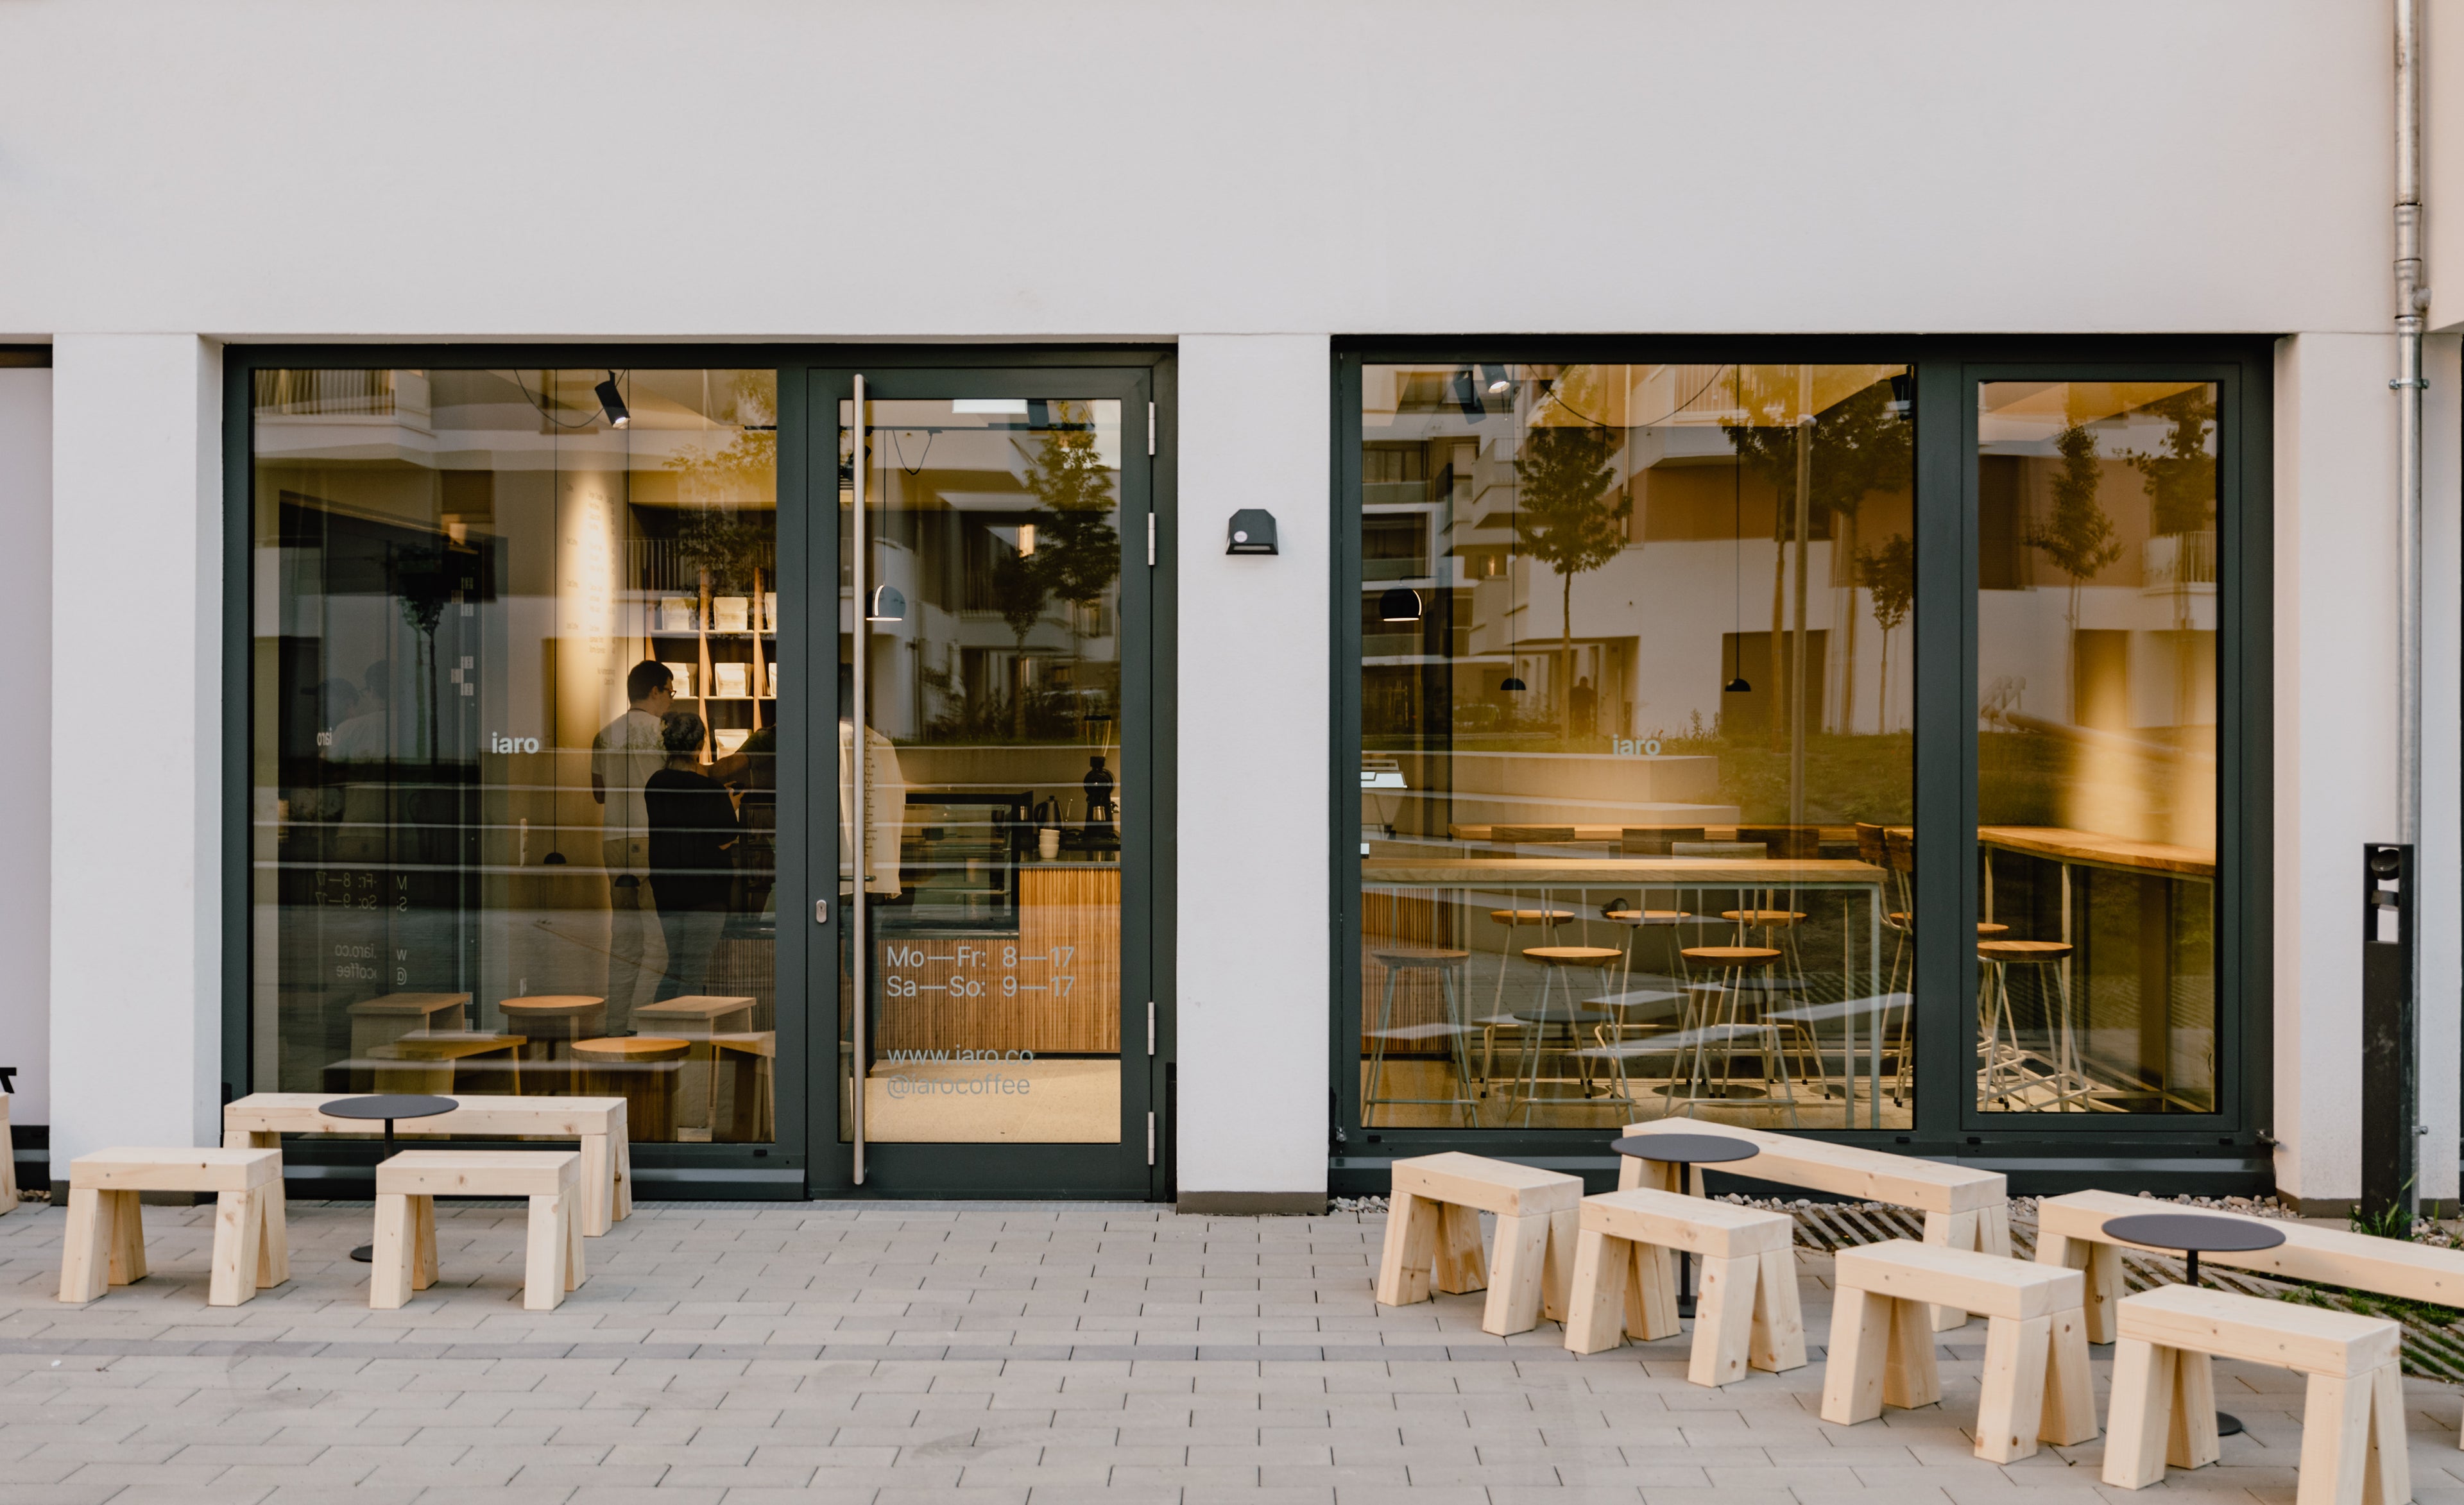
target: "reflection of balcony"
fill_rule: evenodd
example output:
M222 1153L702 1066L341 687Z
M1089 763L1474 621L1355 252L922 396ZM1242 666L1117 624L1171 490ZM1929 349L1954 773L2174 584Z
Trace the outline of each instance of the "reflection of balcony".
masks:
M2184 588L2211 594L2217 579L2216 533L2212 530L2191 533L2155 535L2143 543L2142 594L2162 594Z

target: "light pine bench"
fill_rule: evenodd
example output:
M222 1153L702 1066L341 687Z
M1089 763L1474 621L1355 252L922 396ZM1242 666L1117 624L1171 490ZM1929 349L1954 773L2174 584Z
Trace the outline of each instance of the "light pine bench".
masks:
M59 1300L81 1304L103 1297L108 1285L127 1285L147 1276L140 1196L144 1191L215 1194L216 1207L208 1304L233 1307L252 1299L257 1289L279 1285L290 1277L279 1150L265 1149L116 1147L75 1158L68 1167L70 1190Z
M1736 1175L1923 1211L1925 1244L2010 1257L2007 1179L2003 1174L1863 1148L1687 1118L1673 1118L1628 1125L1624 1133L1638 1138L1661 1133L1719 1135L1753 1144L1759 1152L1751 1159L1725 1164L1719 1168ZM1661 1188L1701 1193L1703 1167L1694 1167L1694 1186L1684 1189L1666 1184L1676 1167L1625 1156L1620 1172L1619 1189L1649 1186L1652 1173L1662 1173ZM1931 1323L1937 1332L1964 1325L1968 1314L1953 1305L1935 1305Z
M454 1111L405 1123L400 1138L433 1135L491 1138L575 1139L582 1158L583 1229L587 1237L605 1235L613 1221L629 1215L632 1201L627 1116L623 1098L458 1096ZM378 1131L368 1121L329 1117L320 1105L337 1100L334 1094L256 1093L234 1101L223 1109L226 1147L278 1147L282 1133L373 1135Z
M1694 1385L1716 1387L1744 1378L1749 1367L1775 1373L1803 1366L1808 1361L1793 1253L1793 1220L1789 1216L1662 1190L1641 1189L1589 1196L1581 1201L1565 1339L1568 1350L1583 1355L1615 1347L1624 1335L1650 1341L1679 1332L1676 1254L1682 1251L1699 1258L1702 1268L1696 1301L1697 1320L1687 1377Z
M2091 1441L2098 1431L2082 1307L2084 1276L2078 1272L1902 1240L1840 1250L1835 1263L1835 1303L1820 1416L1827 1422L1852 1425L1880 1417L1884 1406L1916 1407L1939 1401L1941 1389L1927 1306L1938 1299L1986 1317L1988 1327L1974 1451L1982 1459L2003 1464L2033 1456L2040 1440L2064 1447Z
M2220 1357L2288 1368L2307 1378L2295 1505L2401 1505L2411 1498L2399 1360L2400 1329L2395 1322L2220 1291L2174 1285L2126 1298L2118 1304L2119 1340L2114 1362L2102 1482L2132 1491L2162 1480L2167 1466L2193 1470L2219 1459L2211 1359Z
M2204 1251L2202 1265L2228 1266L2290 1280L2332 1285L2452 1307L2464 1307L2464 1252L2286 1220L2252 1219L2284 1234L2284 1244L2259 1251ZM2102 1343L2115 1341L2114 1308L2124 1290L2120 1255L2123 1248L2172 1254L2107 1236L2102 1226L2110 1218L2167 1210L2167 1203L2091 1189L2044 1199L2039 1205L2036 1260L2085 1271L2090 1341ZM2200 1209L2202 1216L2238 1217L2244 1215Z
M1488 1290L1481 1330L1501 1337L1532 1330L1544 1315L1563 1321L1582 1188L1578 1177L1451 1151L1394 1162L1391 1204L1375 1285L1375 1301L1386 1306L1409 1305L1429 1298L1431 1287L1450 1295ZM1485 1211L1497 1217L1494 1274L1484 1266L1478 1215Z
M381 1310L401 1308L415 1291L428 1289L439 1276L433 1200L437 1196L527 1198L524 1308L530 1311L553 1311L584 1278L583 1248L576 1215L580 1193L580 1156L574 1151L499 1151L441 1149L403 1151L378 1165L370 1307Z

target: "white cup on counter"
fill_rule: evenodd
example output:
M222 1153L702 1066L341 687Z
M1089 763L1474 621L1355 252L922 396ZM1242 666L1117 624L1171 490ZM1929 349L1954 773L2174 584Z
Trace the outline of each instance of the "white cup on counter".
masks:
M1043 828L1039 830L1038 848L1040 858L1046 862L1056 861L1059 854L1061 834L1055 828Z

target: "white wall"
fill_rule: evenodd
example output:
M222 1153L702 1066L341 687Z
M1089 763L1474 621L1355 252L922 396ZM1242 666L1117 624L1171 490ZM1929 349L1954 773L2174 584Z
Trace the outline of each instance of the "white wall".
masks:
M50 917L51 743L41 729L50 699L52 623L51 540L52 480L51 460L52 372L46 368L0 368L0 527L11 548L0 570L0 638L13 648L12 698L21 709L13 733L0 740L0 850L10 857L0 867L0 955L9 956L18 985L0 994L0 1064L18 1067L11 1121L20 1125L48 1123L50 1108L49 992L33 982L47 976Z
M217 347L184 335L61 335L54 344L53 597L64 609L53 641L50 759L61 773L53 802L51 976L54 1166L102 1145L219 1144L222 779L221 363Z
M2361 1192L2361 932L2356 907L2362 843L2395 839L2397 557L2392 335L2308 335L2279 342L2276 475L2276 650L2275 1131L2279 1189L2311 1202L2349 1200ZM2456 340L2437 338L2430 517L2423 891L2417 896L2423 950L2422 1119L2431 1127L2422 1152L2422 1194L2446 1199L2456 1195L2458 923L2457 548Z
M2075 0L2058 13L1966 0L1569 1L1505 11L1484 0L1052 0L1048 3L444 0L413 11L288 0L22 0L0 8L0 132L11 167L0 234L0 337L58 338L55 518L59 600L128 603L60 618L52 697L58 788L53 1008L63 1137L204 1137L215 1097L218 602L215 341L241 339L1179 339L1183 378L1182 1186L1199 1190L1299 1190L1323 1185L1325 1008L1327 332L2308 331L2284 348L2279 489L2278 1110L2286 1184L2322 1197L2355 1177L2347 927L2350 852L2387 828L2391 680L2356 669L2390 648L2389 68L2386 6L2293 0ZM1249 502L1284 517L1282 558L1227 560L1211 544L1224 513ZM2448 417L2435 563L2452 600L2455 428ZM2464 154L2432 82L2432 182L2464 181ZM2433 1009L2432 1097L2453 1114L2454 1019ZM2461 186L2432 203L2432 262L2464 238ZM2457 0L2434 0L2432 42L2464 34ZM1223 789L1275 791L1272 812L1209 801Z
M1179 343L1179 741L1177 1030L1179 1195L1201 1206L1208 1192L1322 1195L1327 1185L1330 897L1327 857L1331 550L1328 502L1329 345L1324 336L1188 336ZM1278 518L1279 556L1224 555L1230 513L1262 506Z
M0 8L0 131L12 164L0 234L0 330L172 329L249 336L1170 336L1188 331L2372 330L2385 324L2390 81L2386 5L2299 0L2071 0L2055 11L1952 0L1567 1L1504 9L1487 0L1048 0L1042 4L737 0L443 0L412 10L297 0L20 0Z

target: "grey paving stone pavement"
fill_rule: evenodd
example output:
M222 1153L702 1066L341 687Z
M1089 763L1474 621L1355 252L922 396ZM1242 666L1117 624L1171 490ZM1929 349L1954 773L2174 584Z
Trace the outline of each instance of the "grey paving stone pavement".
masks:
M1946 1401L1851 1429L1817 1419L1831 1260L1797 1254L1815 1363L1713 1391L1687 1385L1683 1340L1569 1356L1554 1324L1504 1340L1481 1333L1477 1295L1381 1310L1369 1289L1383 1214L1287 1218L1187 1217L1145 1205L872 1203L647 1205L586 1248L590 1278L553 1314L521 1309L522 1210L499 1203L439 1204L441 1282L395 1313L367 1309L367 1269L346 1258L372 1225L367 1204L294 1204L291 1282L235 1309L205 1305L210 1209L145 1209L151 1276L81 1309L55 1302L62 1215L37 1203L0 1219L0 1505L148 1501L399 1505L750 1505L792 1501L865 1505L2119 1505L2098 1477L2101 1442L1995 1467L1970 1452L1984 1324L1942 1335ZM2218 1396L2249 1425L2213 1469L2175 1473L2145 1499L2289 1503L2295 1495L2301 1386L2282 1371L2225 1363ZM2417 1501L2464 1505L2456 1388L2415 1379L2406 1384ZM2109 1353L2097 1351L2100 1407Z

